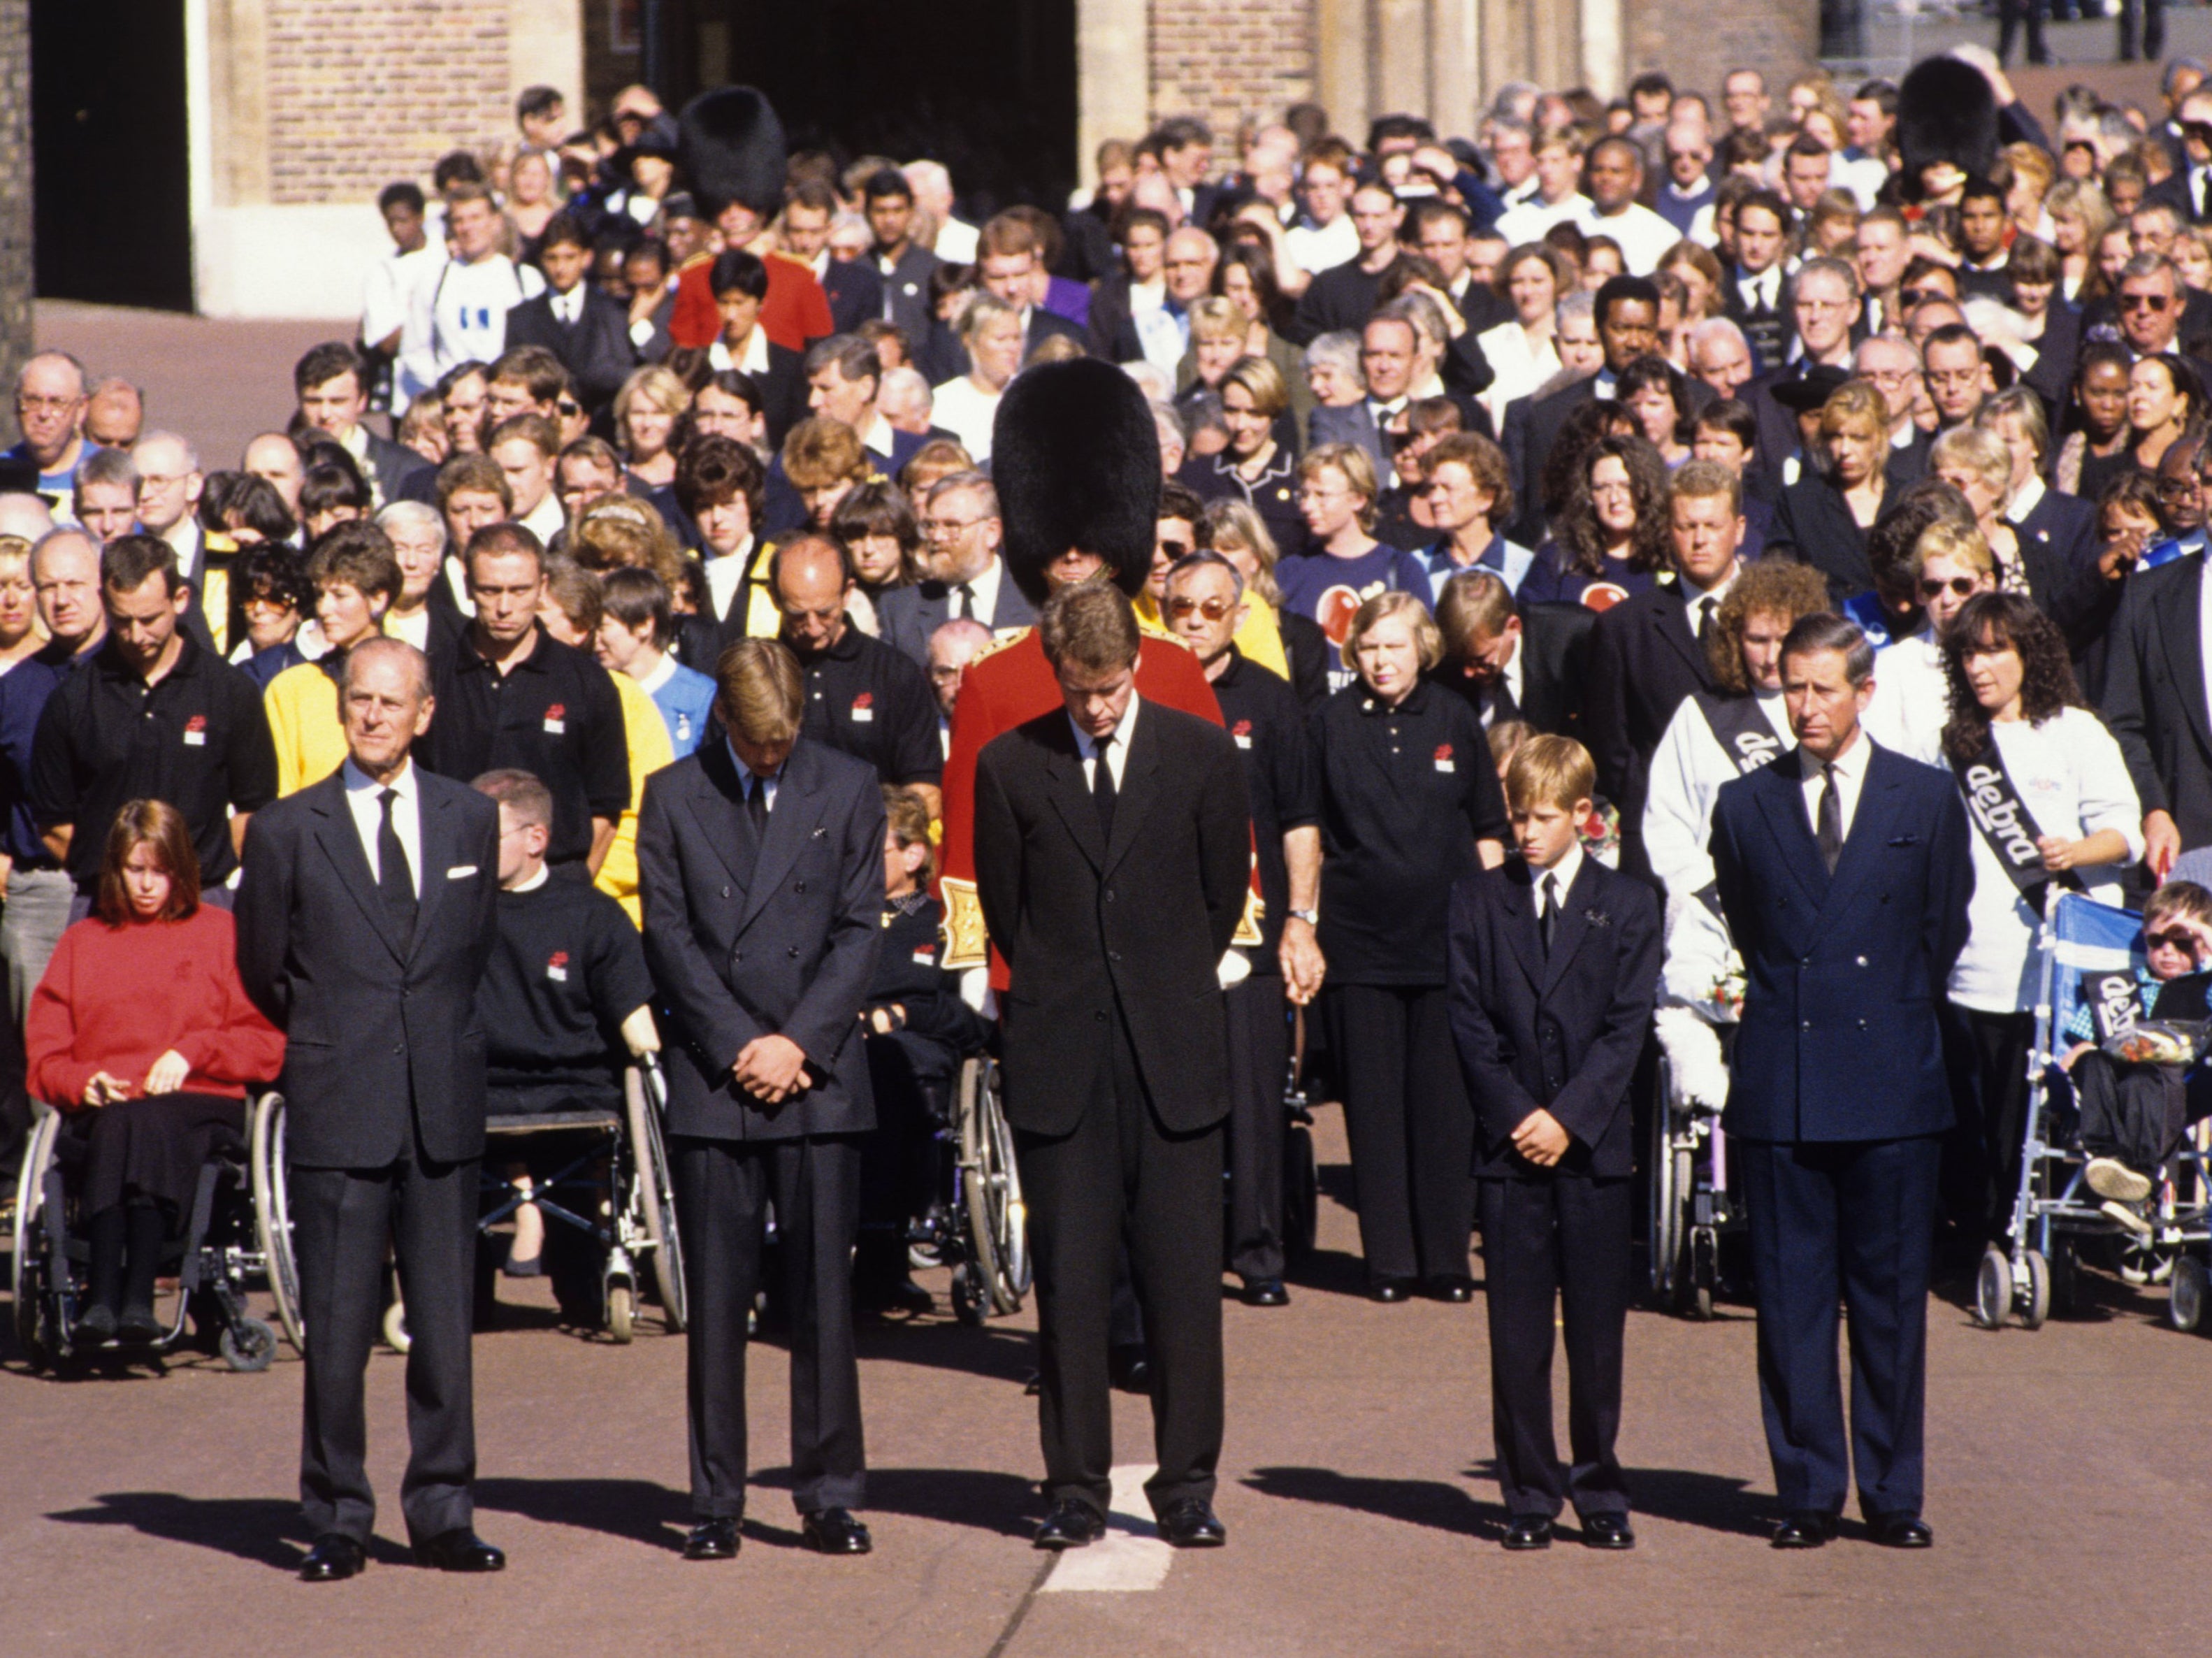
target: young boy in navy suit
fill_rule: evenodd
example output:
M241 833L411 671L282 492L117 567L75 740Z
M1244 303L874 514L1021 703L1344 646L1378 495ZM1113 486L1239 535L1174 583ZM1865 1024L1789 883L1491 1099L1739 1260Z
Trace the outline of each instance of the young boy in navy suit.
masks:
M1589 753L1571 738L1540 735L1514 754L1504 780L1519 860L1462 880L1453 891L1449 940L1450 1017L1462 1068L1479 1121L1475 1164L1486 1269L1496 1461L1510 1520L1504 1546L1513 1551L1548 1548L1554 1517L1571 1501L1589 1547L1632 1548L1627 1490L1613 1447L1620 1411L1623 1339L1632 1285L1630 1084L1650 1023L1662 958L1660 909L1652 890L1585 855L1577 830L1590 811L1595 770ZM1560 1305L1569 1368L1571 1467L1561 1468L1553 1439L1551 1380L1555 1299Z

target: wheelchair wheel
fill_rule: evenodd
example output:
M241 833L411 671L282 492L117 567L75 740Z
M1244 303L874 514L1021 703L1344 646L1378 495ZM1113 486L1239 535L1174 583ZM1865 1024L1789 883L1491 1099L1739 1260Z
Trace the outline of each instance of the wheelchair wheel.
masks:
M981 1327L990 1314L989 1297L981 1286L976 1269L972 1263L963 1262L954 1269L951 1284L951 1300L957 1321L970 1327Z
M243 1317L222 1327L218 1338L218 1352L234 1372L253 1373L267 1370L274 1360L278 1339L275 1328L260 1320Z
M9 1284L15 1334L20 1348L34 1366L44 1367L57 1359L64 1333L53 1332L53 1340L47 1339L52 1291L44 1224L45 1175L52 1161L62 1120L59 1113L41 1107L25 1144L18 1182L11 1242Z
M1690 1151L1675 1144L1670 1068L1662 1056L1657 1066L1657 1100L1653 1113L1652 1149L1648 1186L1650 1209L1647 1233L1650 1286L1655 1303L1663 1311L1680 1311L1686 1274L1687 1237L1685 1218L1692 1173Z
M270 1091L259 1096L252 1106L249 1126L251 1175L257 1239L280 1326L295 1351L304 1355L304 1324L301 1317L297 1261L293 1249L286 1157L286 1109L282 1096Z
M2168 1321L2175 1330L2185 1333L2195 1333L2203 1327L2204 1304L2208 1285L2208 1275L2203 1261L2193 1254L2185 1256L2176 1263L2172 1277L2168 1306Z
M2020 1316L2022 1327L2031 1330L2039 1329L2049 1317L2052 1297L2052 1288L2051 1267L2046 1257L2039 1251L2029 1250L2025 1253L2026 1281L2023 1285Z
M1287 1130L1285 1145L1283 1223L1285 1257L1295 1262L1310 1259L1316 1242L1318 1218L1318 1185L1317 1163L1310 1129L1302 1123L1293 1123Z
M975 1291L989 1311L1005 1316L1018 1310L1030 1283L1025 1238L1025 1212L1012 1153L1011 1133L999 1105L994 1072L981 1060L971 1059L963 1063L958 1108L959 1151L969 1219L969 1265L975 1278Z
M617 1345L629 1345L634 1340L634 1293L629 1284L623 1281L609 1284L605 1296L606 1327L611 1339Z
M2008 1258L2002 1249L1991 1245L1985 1251L1977 1274L1973 1318L1981 1327L1990 1329L2001 1328L2012 1311L2014 1301L2014 1281Z
M639 1200L647 1236L652 1246L652 1264L666 1328L672 1333L685 1329L685 1294L682 1251L672 1182L672 1172L663 1133L658 1089L648 1089L644 1069L634 1066L625 1072L626 1112Z

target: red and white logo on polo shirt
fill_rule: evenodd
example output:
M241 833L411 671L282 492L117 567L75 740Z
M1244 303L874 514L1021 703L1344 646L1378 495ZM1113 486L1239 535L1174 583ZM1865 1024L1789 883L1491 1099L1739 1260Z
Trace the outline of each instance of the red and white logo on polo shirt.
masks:
M1252 745L1252 727L1249 720L1238 720L1231 730L1233 739L1240 748L1249 749Z
M546 972L549 980L565 982L568 976L568 953L564 950L556 950L549 957Z
M183 742L189 746L205 746L207 740L207 721L205 714L195 714L187 720L183 733Z
M1455 774L1455 770L1453 745L1449 743L1437 745L1434 752L1434 763L1436 771L1444 774Z
M850 719L856 723L872 723L873 717L873 700L872 692L863 690L857 695L851 704Z
M565 733L565 704L556 702L547 706L543 720L543 729L546 733L558 735Z

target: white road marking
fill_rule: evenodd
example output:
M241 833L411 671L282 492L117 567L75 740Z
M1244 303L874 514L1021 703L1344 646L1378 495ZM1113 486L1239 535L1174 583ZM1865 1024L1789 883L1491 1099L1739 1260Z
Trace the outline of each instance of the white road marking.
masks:
M1090 1546L1061 1553L1038 1592L1149 1591L1158 1588L1168 1574L1175 1551L1158 1537L1143 1485L1156 1471L1154 1465L1117 1466L1111 1470L1112 1492L1106 1535Z

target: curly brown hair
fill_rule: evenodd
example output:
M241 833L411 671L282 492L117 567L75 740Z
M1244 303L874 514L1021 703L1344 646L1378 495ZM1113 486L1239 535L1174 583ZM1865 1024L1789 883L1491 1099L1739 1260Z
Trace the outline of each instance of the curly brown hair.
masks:
M1779 616L1790 627L1802 618L1829 609L1827 581L1820 571L1792 559L1771 556L1744 565L1717 610L1705 647L1717 686L1726 694L1743 695L1753 690L1742 659L1741 634L1749 618L1757 615Z
M1668 467L1658 450L1640 436L1609 434L1593 444L1575 477L1565 511L1555 531L1566 568L1590 577L1604 573L1606 534L1598 519L1589 487L1589 477L1600 460L1619 459L1627 472L1636 520L1631 532L1629 569L1637 573L1653 572L1668 568L1670 558Z
M1966 601L1945 632L1942 646L1951 714L1942 733L1942 750L1954 765L1965 766L1990 746L1990 713L1981 707L1965 673L1964 659L1968 650L2013 649L2020 658L2023 667L2022 713L2029 725L2042 725L2069 706L2083 706L2063 633L2025 594L1998 592L1978 594Z

